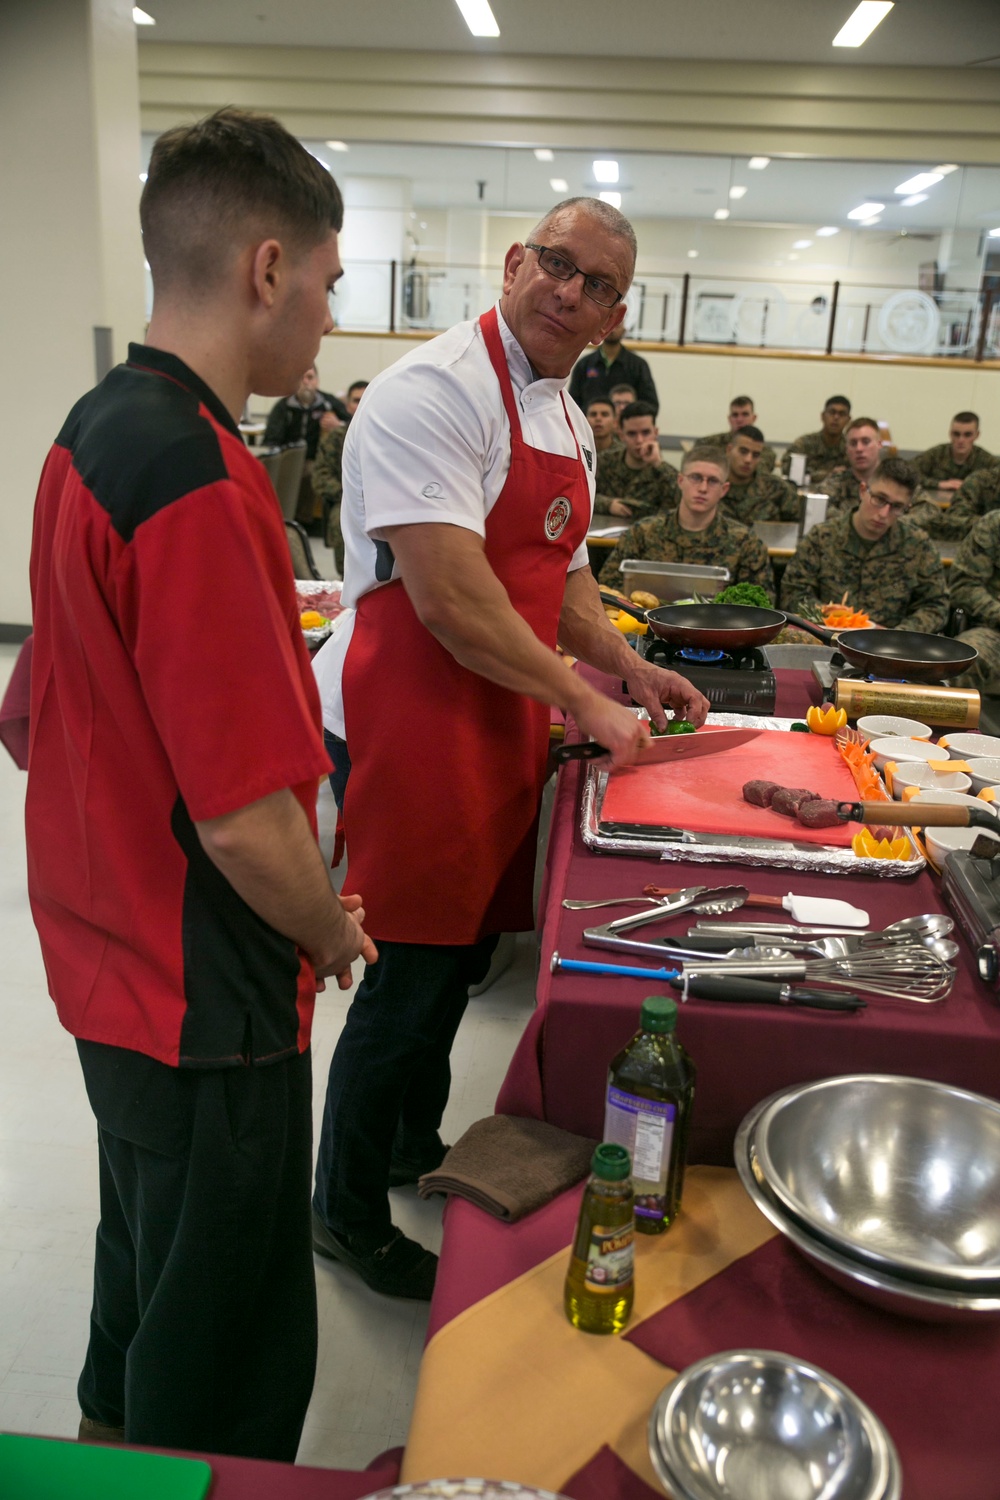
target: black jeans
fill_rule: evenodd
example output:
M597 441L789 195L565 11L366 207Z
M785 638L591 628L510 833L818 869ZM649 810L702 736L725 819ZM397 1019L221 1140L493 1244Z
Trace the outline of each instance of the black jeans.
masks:
M378 941L379 961L368 967L352 1003L332 1059L318 1153L314 1206L319 1217L338 1235L387 1233L392 1220L388 1200L388 1175L393 1148L408 1159L420 1161L440 1148L439 1128L450 1090L450 1049L468 1002L468 988L485 978L498 937L490 936L471 946L431 946Z
M78 1394L84 1416L124 1429L128 1442L293 1462L314 1380L317 1330L309 1205L311 1158L311 1061L309 1052L275 1064L204 1070L173 1069L136 1052L89 1042L77 1043L99 1129L101 1218L97 1233L91 1336Z

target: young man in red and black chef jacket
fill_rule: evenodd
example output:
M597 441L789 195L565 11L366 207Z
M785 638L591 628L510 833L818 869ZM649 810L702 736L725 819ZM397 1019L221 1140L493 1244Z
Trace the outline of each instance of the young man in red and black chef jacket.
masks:
M349 983L349 963L367 950L360 901L338 902L314 837L317 778L327 770L316 691L304 648L282 519L266 474L241 440L236 422L250 391L280 395L293 388L331 325L328 295L338 276L342 200L332 177L273 120L226 109L197 125L168 131L155 145L140 209L155 295L148 339L72 409L46 461L37 498L31 565L35 640L27 814L30 898L59 1020L75 1036L98 1129L101 1205L89 1350L79 1385L83 1437L294 1460L315 1372L316 1310L310 1235L310 1028L318 976Z

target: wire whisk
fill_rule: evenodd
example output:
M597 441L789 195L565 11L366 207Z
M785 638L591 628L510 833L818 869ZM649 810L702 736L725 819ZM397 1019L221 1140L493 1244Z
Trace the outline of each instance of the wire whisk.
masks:
M942 1000L951 992L957 972L953 966L922 945L895 944L881 949L859 949L843 957L808 960L804 964L806 980L835 988L859 990L893 999L932 1003ZM788 956L783 949L755 947L740 950L732 956L738 959L776 960ZM714 972L721 972L723 966L715 966Z

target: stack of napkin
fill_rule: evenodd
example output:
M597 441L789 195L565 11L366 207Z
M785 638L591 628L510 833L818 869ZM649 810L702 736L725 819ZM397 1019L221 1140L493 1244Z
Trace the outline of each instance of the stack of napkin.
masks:
M537 1120L495 1114L474 1124L448 1152L439 1168L419 1178L418 1192L423 1199L436 1194L452 1194L464 1198L494 1216L512 1223L530 1214L587 1176L597 1142Z

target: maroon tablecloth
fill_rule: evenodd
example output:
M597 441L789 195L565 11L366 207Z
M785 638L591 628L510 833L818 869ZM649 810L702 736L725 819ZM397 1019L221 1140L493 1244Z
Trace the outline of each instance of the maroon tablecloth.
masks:
M19 769L26 770L28 763L30 674L32 651L32 638L30 635L24 642L18 655L6 690L0 703L0 742L5 746Z
M625 961L583 946L581 934L601 913L562 910L562 898L600 898L641 892L646 883L675 886L729 881L735 872L756 891L772 894L837 895L869 910L874 928L906 915L945 910L937 879L927 871L913 878L837 877L719 865L695 865L596 853L586 849L579 832L580 764L561 770L556 793L541 910L542 937L538 1005L515 1054L497 1101L497 1111L541 1118L582 1135L601 1135L607 1064L636 1030L641 1000L658 987L642 979L549 973L553 950L568 958ZM682 1008L677 1033L698 1066L690 1160L728 1166L736 1128L751 1107L769 1094L791 1084L854 1071L883 1071L929 1078L1000 1096L1000 1006L975 974L967 945L962 938L953 993L942 1003L929 1005L870 997L867 1011L854 1015L689 1000ZM778 713L785 717L803 714L816 687L809 673L780 672ZM657 934L683 933L692 919L682 916L656 929Z

